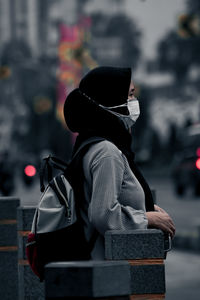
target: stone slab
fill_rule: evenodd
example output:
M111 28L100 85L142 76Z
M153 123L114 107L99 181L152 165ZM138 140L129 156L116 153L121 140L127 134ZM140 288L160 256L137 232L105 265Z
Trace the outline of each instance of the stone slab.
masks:
M109 297L85 297L79 296L81 297L63 297L65 298L59 297L53 298L45 297L45 300L94 300L92 299L99 300L130 300L130 296L117 296L111 297L113 296ZM140 299L142 298L138 299L140 298L134 298L134 300L145 300L149 299L150 300L150 298L146 298ZM160 298L156 298L156 300L160 300ZM152 300L155 300L155 298L152 298Z
M165 258L164 245L164 235L162 231L154 229L147 229L145 230L133 230L123 231L119 230L113 231L107 231L105 235L105 258L111 260L128 260L133 259L156 258Z
M18 268L17 269L18 264L17 261L18 257L17 250L17 226L16 222L17 216L17 208L20 204L20 200L16 198L12 197L0 197L0 248L1 246L0 253L0 298L5 300L10 299L18 299L18 272L17 274Z
M26 250L27 236L24 236L18 235L18 255L19 259L27 259L26 254Z
M19 299L22 300L43 300L45 299L44 290L44 282L40 282L39 278L33 273L29 266L30 265L20 265L18 266L19 282Z
M130 273L131 271L131 294L164 294L166 289L165 284L165 269L164 264L156 264L154 265L143 265L131 266Z
M0 254L0 299L5 300L18 299L18 278L17 274L18 270L17 265L17 251L1 251Z
M63 297L109 297L130 295L130 265L126 261L121 262L91 261L86 261L84 262L61 262L48 264L45 268L45 294L48 299Z
M23 231L30 231L31 229L33 219L36 207L22 207L22 206L17 209L17 216L18 226L18 230Z
M0 246L17 246L17 224L0 224Z
M17 217L17 208L20 204L20 200L18 198L8 197L0 197L0 220L5 220L5 219L9 220L16 219Z

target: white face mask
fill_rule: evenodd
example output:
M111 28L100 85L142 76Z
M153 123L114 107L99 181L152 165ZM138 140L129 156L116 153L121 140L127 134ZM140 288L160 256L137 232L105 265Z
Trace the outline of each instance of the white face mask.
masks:
M140 114L140 111L139 102L136 97L129 99L127 99L127 103L125 103L121 105L109 107L104 106L100 104L95 101L90 97L84 93L82 92L80 93L83 95L91 101L95 102L97 105L107 110L111 113L117 116L122 120L126 127L128 129L132 127L138 118ZM129 112L129 115L126 115L122 114L112 111L112 109L119 108L121 107L127 107Z
M132 98L127 100L127 103L121 105L110 107L106 107L102 105L98 105L100 106L121 118L121 119L125 124L127 128L130 128L135 123L138 118L140 114L140 111L139 102L136 98ZM125 115L112 111L112 109L119 108L121 107L127 107L129 112L129 115Z
M131 120L132 119L135 123L138 118L140 114L140 110L139 101L135 98L131 99L128 102L128 108Z

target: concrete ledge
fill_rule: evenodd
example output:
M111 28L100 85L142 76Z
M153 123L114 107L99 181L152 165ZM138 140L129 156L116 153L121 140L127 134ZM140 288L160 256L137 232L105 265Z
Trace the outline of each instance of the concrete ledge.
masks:
M4 219L13 220L11 219L16 219L16 212L17 208L20 204L20 200L18 198L10 197L0 197L0 220Z
M153 265L149 264L139 265L131 266L130 273L131 271L131 293L132 295L145 294L163 294L166 292L165 281L165 268L164 264L157 264Z
M43 300L45 299L44 288L44 283L39 281L39 279L31 270L29 265L24 265L20 263L18 266L19 282L19 300L27 300L25 299L32 300Z
M17 251L5 251L0 253L0 271L1 269L0 276L0 298L1 300L5 300L18 299L18 278L17 274L18 270L17 263Z
M0 299L8 300L11 299L18 299L18 284L17 263L18 251L17 242L17 214L16 212L17 208L20 204L20 200L16 198L12 197L0 197L0 271L1 269L0 276Z
M45 300L44 287L44 283L40 282L38 277L33 273L28 263L25 250L27 240L27 236L31 229L34 214L36 208L34 207L24 206L26 207L20 207L17 209L18 233L18 265L19 287L19 300Z
M30 231L31 229L33 219L36 207L24 206L20 206L17 210L18 228L19 231Z
M12 224L0 224L0 246L10 246L17 245L17 222ZM0 222L1 223L1 220Z
M105 238L105 258L111 260L120 260L132 259L155 258L165 258L164 245L164 235L162 231L154 229L148 229L144 230L114 231L106 231Z
M126 296L130 295L130 267L128 262L122 261L124 262L88 261L83 262L60 262L48 264L45 268L45 292L47 299L55 299L75 297L78 298L86 297L97 298L103 297Z

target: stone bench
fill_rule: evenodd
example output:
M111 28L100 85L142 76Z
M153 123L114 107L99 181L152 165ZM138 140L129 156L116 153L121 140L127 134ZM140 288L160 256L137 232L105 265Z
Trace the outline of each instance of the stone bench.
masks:
M95 268L94 274L104 274L103 269L109 270L108 266L115 268L129 268L130 278L130 299L164 299L165 291L165 276L164 261L165 257L164 244L164 236L161 231L153 229L146 230L116 231L107 232L105 236L105 257L106 261L101 262L102 265L96 262L84 262L81 268L87 268L86 263L90 269ZM45 294L44 283L40 283L39 279L32 272L28 264L25 253L25 245L27 236L30 231L34 213L36 207L18 207L20 200L13 198L0 198L0 268L5 271L1 273L0 282L1 286L0 291L0 298L5 299L17 299L41 300L45 299ZM67 261L62 268L59 264L56 266L48 265L52 270L46 273L46 286L49 279L53 276L57 276L58 269L61 267L62 271L59 276L64 276L62 280L57 282L58 286L64 279L68 265ZM117 277L113 277L113 285L116 285L115 280L120 283ZM17 227L18 229L18 247L17 244ZM101 294L92 295L97 298ZM126 297L127 295L120 295L117 297ZM98 266L90 265L97 263ZM124 272L124 277L128 276ZM50 278L48 274L52 274ZM102 276L102 280L106 279ZM80 267L78 264L76 268Z
M165 250L165 244L164 235L161 231L153 229L147 230L113 231L107 232L105 236L105 261L97 262L75 262L69 263L65 262L48 264L45 269L45 291L46 299L50 300L63 299L87 299L106 299L139 299L165 299L165 270L164 266Z
M81 262L59 262L46 265L45 270L45 290L46 300L67 299L115 299L128 300L130 293L130 271L128 262L122 261L115 262L101 261L83 261Z
M122 260L126 260L130 263L131 285L131 291L132 299L165 299L165 271L164 260L166 256L165 249L166 248L164 235L162 231L154 229L148 229L146 230L113 231L108 231L105 236L105 259L115 261Z
M18 251L17 232L17 208L20 204L20 200L12 197L0 197L0 298L5 300L10 299L18 299L18 275L17 264L18 254L17 249Z

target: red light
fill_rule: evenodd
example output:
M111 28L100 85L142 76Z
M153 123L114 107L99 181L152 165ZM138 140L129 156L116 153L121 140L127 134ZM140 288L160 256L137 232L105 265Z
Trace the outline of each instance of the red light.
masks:
M200 171L200 159L199 157L196 161L196 165L197 169L199 169Z
M24 170L25 174L30 177L31 177L35 176L36 172L36 168L32 165L27 165Z
M196 153L199 158L200 156L200 148L197 148Z

